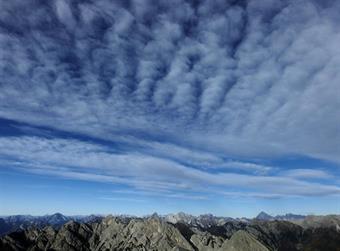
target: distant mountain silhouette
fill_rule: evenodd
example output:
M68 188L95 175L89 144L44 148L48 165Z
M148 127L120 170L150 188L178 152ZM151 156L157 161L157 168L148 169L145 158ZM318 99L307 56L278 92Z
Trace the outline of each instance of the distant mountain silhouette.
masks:
M16 231L34 227L35 228L42 228L47 226L51 226L57 228L61 226L67 222L73 220L81 223L94 221L102 218L103 217L93 215L85 216L66 216L60 213L56 213L51 215L38 216L24 215L18 215L8 216L0 218L0 236L8 233Z
M270 216L272 215L266 214L268 213L261 211L255 218L255 219L260 220L276 220L293 221L301 221L305 219L307 217L303 215L298 215L289 213L284 215Z

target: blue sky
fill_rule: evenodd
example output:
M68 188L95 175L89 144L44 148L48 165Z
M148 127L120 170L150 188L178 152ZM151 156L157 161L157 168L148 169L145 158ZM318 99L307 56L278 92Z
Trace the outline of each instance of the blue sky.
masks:
M264 210L272 214L292 213L313 214L340 213L340 118L339 114L340 102L340 35L339 17L340 5L338 1L289 0L241 1L193 1L185 0L163 1L142 0L122 1L78 1L58 0L52 1L12 1L0 2L0 215L17 214L42 214L60 212L65 214L120 213L143 215L154 212L165 213L182 211L194 214L208 213L236 217L244 216L251 217Z

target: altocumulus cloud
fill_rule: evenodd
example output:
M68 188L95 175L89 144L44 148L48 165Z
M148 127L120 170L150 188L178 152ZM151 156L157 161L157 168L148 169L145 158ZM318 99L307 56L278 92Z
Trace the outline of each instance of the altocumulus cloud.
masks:
M300 180L307 175L327 179L328 173L316 171L308 175L308 167L288 173L274 171L276 167L240 161L236 158L260 159L293 155L305 156L340 163L340 116L336 116L340 107L340 50L339 3L335 1L292 0L238 1L187 1L183 0L165 1L120 1L14 0L0 2L0 117L25 124L29 128L41 127L83 135L96 139L119 142L128 147L119 153L97 142L85 142L80 140L45 137L2 137L0 141L1 156L13 166L39 173L58 174L63 177L121 183L141 189L178 190L180 195L184 189L199 191L201 183L210 184L210 188L226 190L231 187L248 188L251 196L270 197L267 192L272 191L273 197L287 195L318 195L339 193L339 187Z

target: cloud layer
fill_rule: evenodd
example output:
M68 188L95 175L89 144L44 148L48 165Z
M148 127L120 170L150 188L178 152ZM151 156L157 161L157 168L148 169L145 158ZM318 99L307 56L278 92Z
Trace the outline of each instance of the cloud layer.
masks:
M0 157L4 160L2 165L38 174L51 175L79 180L84 180L117 184L138 191L147 191L156 194L162 193L168 196L185 196L185 194L209 194L230 195L241 194L264 198L271 197L336 195L340 194L340 187L328 185L313 181L303 181L307 179L323 179L331 176L319 170L297 169L280 174L276 172L268 173L271 168L251 163L231 161L218 164L215 159L208 160L203 164L186 165L171 159L172 155L152 156L144 151L130 151L123 153L115 153L108 147L89 142L85 142L73 139L52 139L26 136L22 137L6 137L0 138ZM219 171L211 170L211 166L218 169ZM201 169L202 165L208 169ZM168 146L168 152L172 147Z
M308 0L191 1L187 0L161 1L144 0L118 1L101 0L95 1L24 1L14 0L0 2L0 118L24 123L30 128L47 128L112 142L119 142L124 150L93 142L55 137L0 137L0 154L4 160L15 159L9 165L35 172L55 174L70 178L120 183L140 189L162 189L182 193L184 189L199 191L202 184L209 184L209 189L221 188L230 195L239 193L265 197L338 194L340 189L334 185L311 182L312 178L326 180L333 177L324 170L312 170L305 166L291 172L254 160L296 155L340 163L340 147L339 112L340 104L340 50L339 3L335 1L320 2ZM242 161L237 158L245 158L252 161Z

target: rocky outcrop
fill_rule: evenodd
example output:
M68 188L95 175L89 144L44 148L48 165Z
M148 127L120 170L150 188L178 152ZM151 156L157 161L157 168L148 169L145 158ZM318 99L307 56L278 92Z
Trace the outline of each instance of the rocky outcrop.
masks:
M104 226L99 225L94 231L93 245L96 246L96 250L171 250L176 249L185 250L194 250L190 243L183 237L177 228L170 224L155 218L151 218L146 220L142 219L132 219L126 226L114 218L104 220ZM97 244L95 240L99 241Z
M246 251L268 251L270 250L257 240L256 240L254 236L243 230L240 230L233 234L233 235L230 239L225 241L222 246L220 250L221 251L241 251L239 250Z
M225 240L221 237L215 236L207 232L201 232L193 235L192 236L190 239L191 243L193 243L197 250L206 251L220 250L224 241Z
M283 221L279 221L275 220L276 221L254 221L246 226L244 230L256 237L255 238L263 243L272 250L289 251L294 251L298 249L296 247L302 238L303 228L290 222Z

